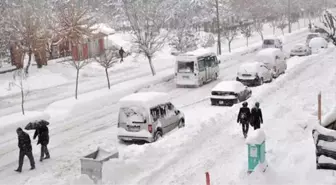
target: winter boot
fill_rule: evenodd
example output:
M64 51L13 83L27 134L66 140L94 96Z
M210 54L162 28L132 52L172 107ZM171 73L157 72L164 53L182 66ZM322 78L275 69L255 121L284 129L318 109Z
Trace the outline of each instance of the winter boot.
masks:
M33 166L29 169L32 170L36 169L35 168L35 166Z
M19 173L23 172L22 171L21 169L15 169L17 170L13 170Z

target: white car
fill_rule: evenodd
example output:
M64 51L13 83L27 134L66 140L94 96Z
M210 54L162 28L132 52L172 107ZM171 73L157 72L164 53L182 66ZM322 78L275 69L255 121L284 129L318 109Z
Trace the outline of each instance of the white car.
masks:
M244 101L251 97L252 93L252 91L246 86L240 82L236 81L223 81L219 83L211 90L211 97L210 95L211 105L215 105L232 106L237 103Z
M270 82L274 79L270 70L264 63L260 62L253 61L251 62L245 63L240 66L238 71L237 74L236 81L238 81L248 86L257 85L261 85L265 82Z
M284 52L279 49L273 48L266 48L268 49L263 49L256 54L256 61L262 62L263 63L270 69L272 74L274 78L276 78L282 74L284 74L287 68L287 64L286 61L287 57L285 56Z
M328 48L328 43L324 38L320 37L316 37L310 40L312 41L309 42L309 46L312 52L313 53L317 53L321 50L326 49L324 48Z
M298 44L294 46L295 47L291 49L290 54L291 58L293 56L307 56L311 54L311 49L307 46L303 44Z

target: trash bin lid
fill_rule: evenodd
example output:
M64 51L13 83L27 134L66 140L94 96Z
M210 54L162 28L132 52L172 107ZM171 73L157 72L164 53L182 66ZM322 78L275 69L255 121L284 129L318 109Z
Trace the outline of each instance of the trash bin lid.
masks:
M261 143L265 142L266 138L265 132L261 129L256 129L258 130L252 130L249 134L246 140L246 144L256 145L257 144L263 144Z

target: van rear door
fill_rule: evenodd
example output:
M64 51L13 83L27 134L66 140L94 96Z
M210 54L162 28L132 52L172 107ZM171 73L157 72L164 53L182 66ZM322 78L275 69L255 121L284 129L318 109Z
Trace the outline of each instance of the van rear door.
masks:
M130 107L126 107L120 108L119 115L119 121L118 126L125 129L126 131L131 132L139 132L144 129L147 129L148 120L148 116L145 108L134 106Z

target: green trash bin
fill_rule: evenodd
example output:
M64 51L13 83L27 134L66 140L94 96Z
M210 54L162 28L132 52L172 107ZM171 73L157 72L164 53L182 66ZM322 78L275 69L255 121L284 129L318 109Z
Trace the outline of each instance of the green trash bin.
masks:
M246 141L246 142L248 146L248 172L251 173L253 172L255 168L259 165L261 165L262 169L265 170L267 166L266 162L265 149L265 139L266 139L264 131L260 129L257 130L253 131L249 134L249 135Z

